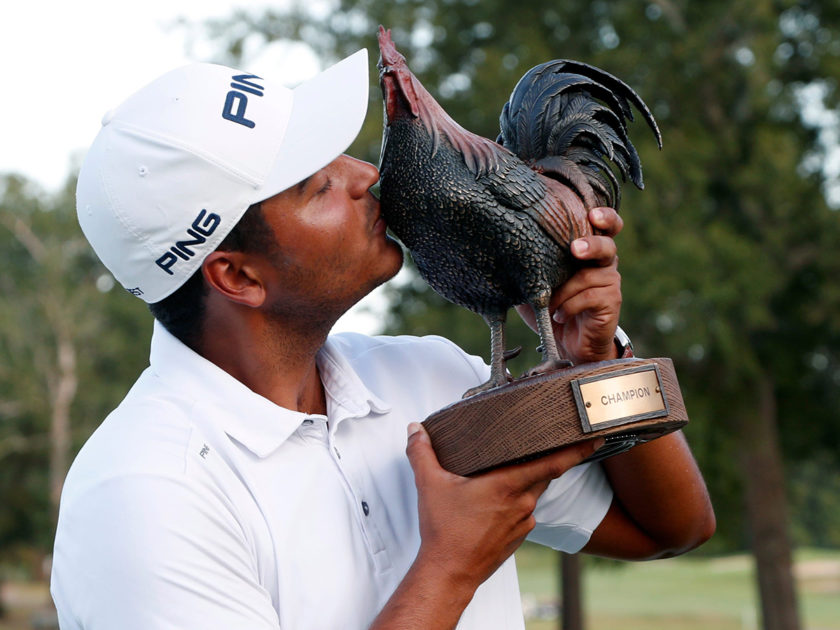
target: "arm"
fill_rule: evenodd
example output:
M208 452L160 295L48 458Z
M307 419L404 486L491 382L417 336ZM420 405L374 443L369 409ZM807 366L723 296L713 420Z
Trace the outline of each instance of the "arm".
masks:
M551 479L558 477L593 452L601 441L595 441L563 449L538 460L501 468L476 477L460 477L440 468L427 433L419 424L411 424L407 451L417 484L421 545L413 566L370 628L377 630L392 628L427 630L454 628L476 590L516 549L535 525L533 514L537 500Z
M607 459L602 463L614 491L613 505L583 550L590 553L625 559L645 559L677 555L700 545L712 535L716 526L713 511L703 480L682 433L676 432ZM621 293L617 252L613 237L620 232L623 222L613 209L601 208L590 211L590 223L603 233L576 240L571 247L575 257L592 262L556 291L553 300L555 337L567 356L577 364L618 358L617 349L613 341L620 311ZM534 328L532 309L518 308L520 316Z
M715 517L703 480L681 430L633 448L625 453L606 459L602 463L615 493L614 501L607 514L583 550L588 553L629 560L653 559L678 555L698 546L710 538L715 528Z
M279 620L270 596L255 573L252 552L243 529L223 497L206 485L191 482L183 475L132 473L109 478L64 498L55 544L51 588L62 630L92 630L158 630L164 628L215 630L246 627L250 630L279 630Z

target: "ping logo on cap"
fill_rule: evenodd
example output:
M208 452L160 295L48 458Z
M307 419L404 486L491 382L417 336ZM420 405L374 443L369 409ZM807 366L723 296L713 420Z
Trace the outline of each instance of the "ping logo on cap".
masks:
M264 88L250 80L255 79L263 80L255 75L243 75L233 75L231 86L233 89L227 93L222 114L223 118L250 128L257 126L255 122L246 118L245 113L248 101L247 93L261 97L264 95Z
M208 212L203 208L186 232L191 239L179 241L155 261L158 266L169 275L175 275L171 268L180 260L188 260L197 254L189 247L203 244L219 225L221 218L218 214Z

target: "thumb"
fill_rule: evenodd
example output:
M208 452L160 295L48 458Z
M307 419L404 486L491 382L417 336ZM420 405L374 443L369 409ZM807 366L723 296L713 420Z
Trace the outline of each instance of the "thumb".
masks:
M520 471L523 481L527 486L555 479L596 452L604 443L603 437L560 448L553 452L531 461L515 465Z
M419 423L414 422L409 424L407 428L408 436L406 451L410 464L414 472L416 479L435 469L441 469L435 453L432 446L430 437L423 426Z

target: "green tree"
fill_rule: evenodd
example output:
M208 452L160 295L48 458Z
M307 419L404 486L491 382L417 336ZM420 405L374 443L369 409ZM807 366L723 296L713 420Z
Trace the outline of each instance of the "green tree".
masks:
M62 484L73 455L111 408L117 403L144 363L150 326L141 306L112 290L115 282L94 256L77 223L74 198L75 178L69 179L64 189L50 196L22 177L7 175L0 178L0 290L4 298L0 304L0 503L0 559L24 547L42 554L50 551Z
M791 570L783 456L794 469L818 457L838 470L837 385L840 376L840 294L834 281L840 270L840 216L827 205L819 128L808 122L806 103L837 107L836 77L840 75L840 5L816 1L716 0L700 3L685 0L528 2L338 0L322 5L297 5L289 12L237 16L211 25L211 32L233 56L283 38L302 38L327 62L363 46L373 49L376 24L392 27L394 38L418 76L456 120L476 133L495 138L497 113L519 76L532 65L557 57L574 58L605 68L634 86L651 106L663 130L665 150L660 154L644 133L637 134L648 192L625 191L626 229L619 239L626 296L621 323L633 336L641 355L659 354L675 358L693 421L687 429L710 482L720 518L717 548L748 543L755 553L765 629L799 627ZM414 281L394 290L389 326L404 331L445 333L473 351L485 353L486 333L476 317L445 303ZM381 126L371 116L352 151L376 160ZM535 339L524 332L526 348Z

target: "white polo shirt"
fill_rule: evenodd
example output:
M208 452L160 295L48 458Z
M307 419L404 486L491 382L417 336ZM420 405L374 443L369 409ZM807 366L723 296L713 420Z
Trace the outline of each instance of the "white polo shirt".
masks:
M405 454L407 423L421 420L488 377L487 367L443 338L379 337L345 334L330 337L317 359L327 395L327 416L310 416L276 406L182 344L156 322L149 365L121 404L90 437L70 470L62 493L51 588L62 630L249 629L365 629L387 601L413 561L420 544L413 474ZM579 551L606 512L613 494L599 465L580 465L553 483L540 501L533 539L570 552ZM512 557L479 588L457 627L463 630L523 629L515 565Z

